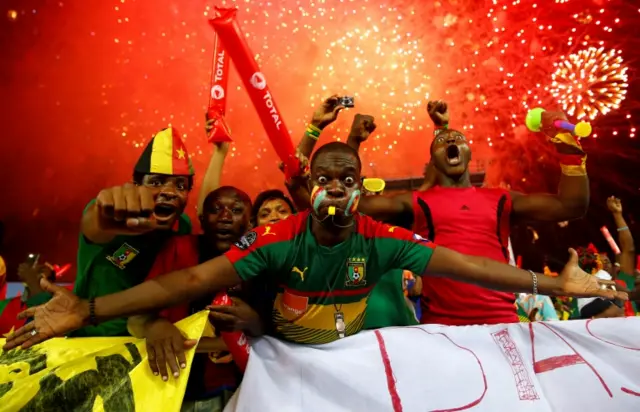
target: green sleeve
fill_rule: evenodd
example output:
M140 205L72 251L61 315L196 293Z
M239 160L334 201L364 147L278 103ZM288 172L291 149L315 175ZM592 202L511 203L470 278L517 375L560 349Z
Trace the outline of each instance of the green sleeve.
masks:
M78 241L77 268L76 278L74 286L74 294L84 298L88 297L88 293L87 276L90 271L90 268L96 256L100 254L103 250L111 245L121 245L133 236L121 235L116 236L113 240L108 243L102 244L96 244L91 242L80 232ZM192 225L190 219L186 214L182 214L179 218L178 234L190 234L192 230ZM95 202L95 198L88 203L83 212L83 215L87 210Z
M278 272L282 265L282 260L277 258L277 253L271 245L257 249L234 263L234 267L240 278L244 281L249 281L268 271L271 272ZM281 248L279 248L281 253L285 255Z
M619 272L617 277L624 282L625 282L626 286L629 290L633 290L635 286L635 277L631 275L629 275L623 272Z
M27 307L32 308L30 307L38 306L44 304L50 300L52 296L50 293L43 292L28 298L26 302Z
M1 300L0 301L0 314L1 316L3 312L7 305L11 302L12 298L7 298L9 299Z
M377 250L381 253L383 260L381 266L384 273L396 269L408 270L417 276L421 276L425 272L433 253L433 244L421 238L413 238L414 235L405 230L401 230L410 234L410 239L406 239L407 236L403 233L398 233L397 236L384 238L378 240ZM400 231L400 228L396 228L395 231Z
M225 255L232 263L239 277L244 281L248 281L255 278L264 273L282 273L282 269L285 266L292 242L286 241L277 242L260 245L259 239L254 246L250 241L251 246L240 247L236 244L241 244L242 238L240 243L234 244L231 248ZM252 236L250 234L256 232L249 232L248 236Z
M635 288L636 284L636 280L635 276L627 274L623 272L619 272L618 275L618 279L623 280L621 281L625 282L626 286L629 291L633 291ZM631 306L634 312L638 314L638 303L633 301L631 301Z
M188 215L184 214L183 214L179 216L178 221L179 222L178 229L178 235L192 234L192 223Z
M89 267L95 256L101 252L104 246L99 244L94 244L87 239L80 230L78 243L77 262L77 270L73 293L81 297L86 297L86 286L85 288L86 277ZM83 211L83 215L96 200L94 199L88 203Z

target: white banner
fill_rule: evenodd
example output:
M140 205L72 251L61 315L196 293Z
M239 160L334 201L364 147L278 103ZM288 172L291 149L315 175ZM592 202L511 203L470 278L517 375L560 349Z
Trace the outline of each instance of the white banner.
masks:
M248 368L241 386L225 411L293 412L416 411L558 411L567 412L640 411L640 317L583 321L545 322L488 326L451 327L434 325L383 329L365 332L327 345L310 346L289 344L268 337L253 341Z

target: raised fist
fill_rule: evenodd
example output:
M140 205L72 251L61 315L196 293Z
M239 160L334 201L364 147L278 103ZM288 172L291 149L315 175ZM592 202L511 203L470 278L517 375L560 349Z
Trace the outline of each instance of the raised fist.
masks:
M164 218L158 219L154 214L155 204L154 193L151 189L144 186L138 186L131 183L102 190L98 195L96 201L100 225L101 229L124 229L128 232L135 233L143 233L157 228L163 224Z
M427 105L427 110L430 117L436 127L440 127L444 125L449 123L449 116L448 107L447 103L441 100L435 101L429 101Z
M617 214L621 214L622 212L622 205L620 199L612 196L607 199L607 204L608 208L612 213Z
M349 136L355 138L359 143L366 141L370 135L375 131L376 127L375 121L373 116L364 114L356 114L352 123L350 131Z

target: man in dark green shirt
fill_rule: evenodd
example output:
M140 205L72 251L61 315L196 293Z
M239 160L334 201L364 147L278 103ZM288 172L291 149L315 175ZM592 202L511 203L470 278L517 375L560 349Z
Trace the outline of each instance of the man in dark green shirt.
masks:
M144 281L158 253L167 240L175 234L187 234L191 232L191 222L183 212L189 192L192 187L194 171L185 146L176 130L171 127L158 132L149 143L136 164L133 175L133 182L103 190L86 207L82 218L78 253L77 272L74 293L88 299L126 290ZM115 319L97 326L87 326L75 332L73 336L127 336L126 319Z

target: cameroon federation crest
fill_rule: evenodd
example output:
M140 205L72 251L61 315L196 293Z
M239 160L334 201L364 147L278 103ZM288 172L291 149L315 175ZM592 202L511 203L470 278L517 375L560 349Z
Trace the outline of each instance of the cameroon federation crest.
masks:
M366 263L365 258L351 258L347 260L347 273L346 277L345 286L353 287L362 286L366 285Z
M107 256L107 259L117 267L121 269L125 269L128 264L139 254L139 251L134 248L127 243L123 243L111 256Z

